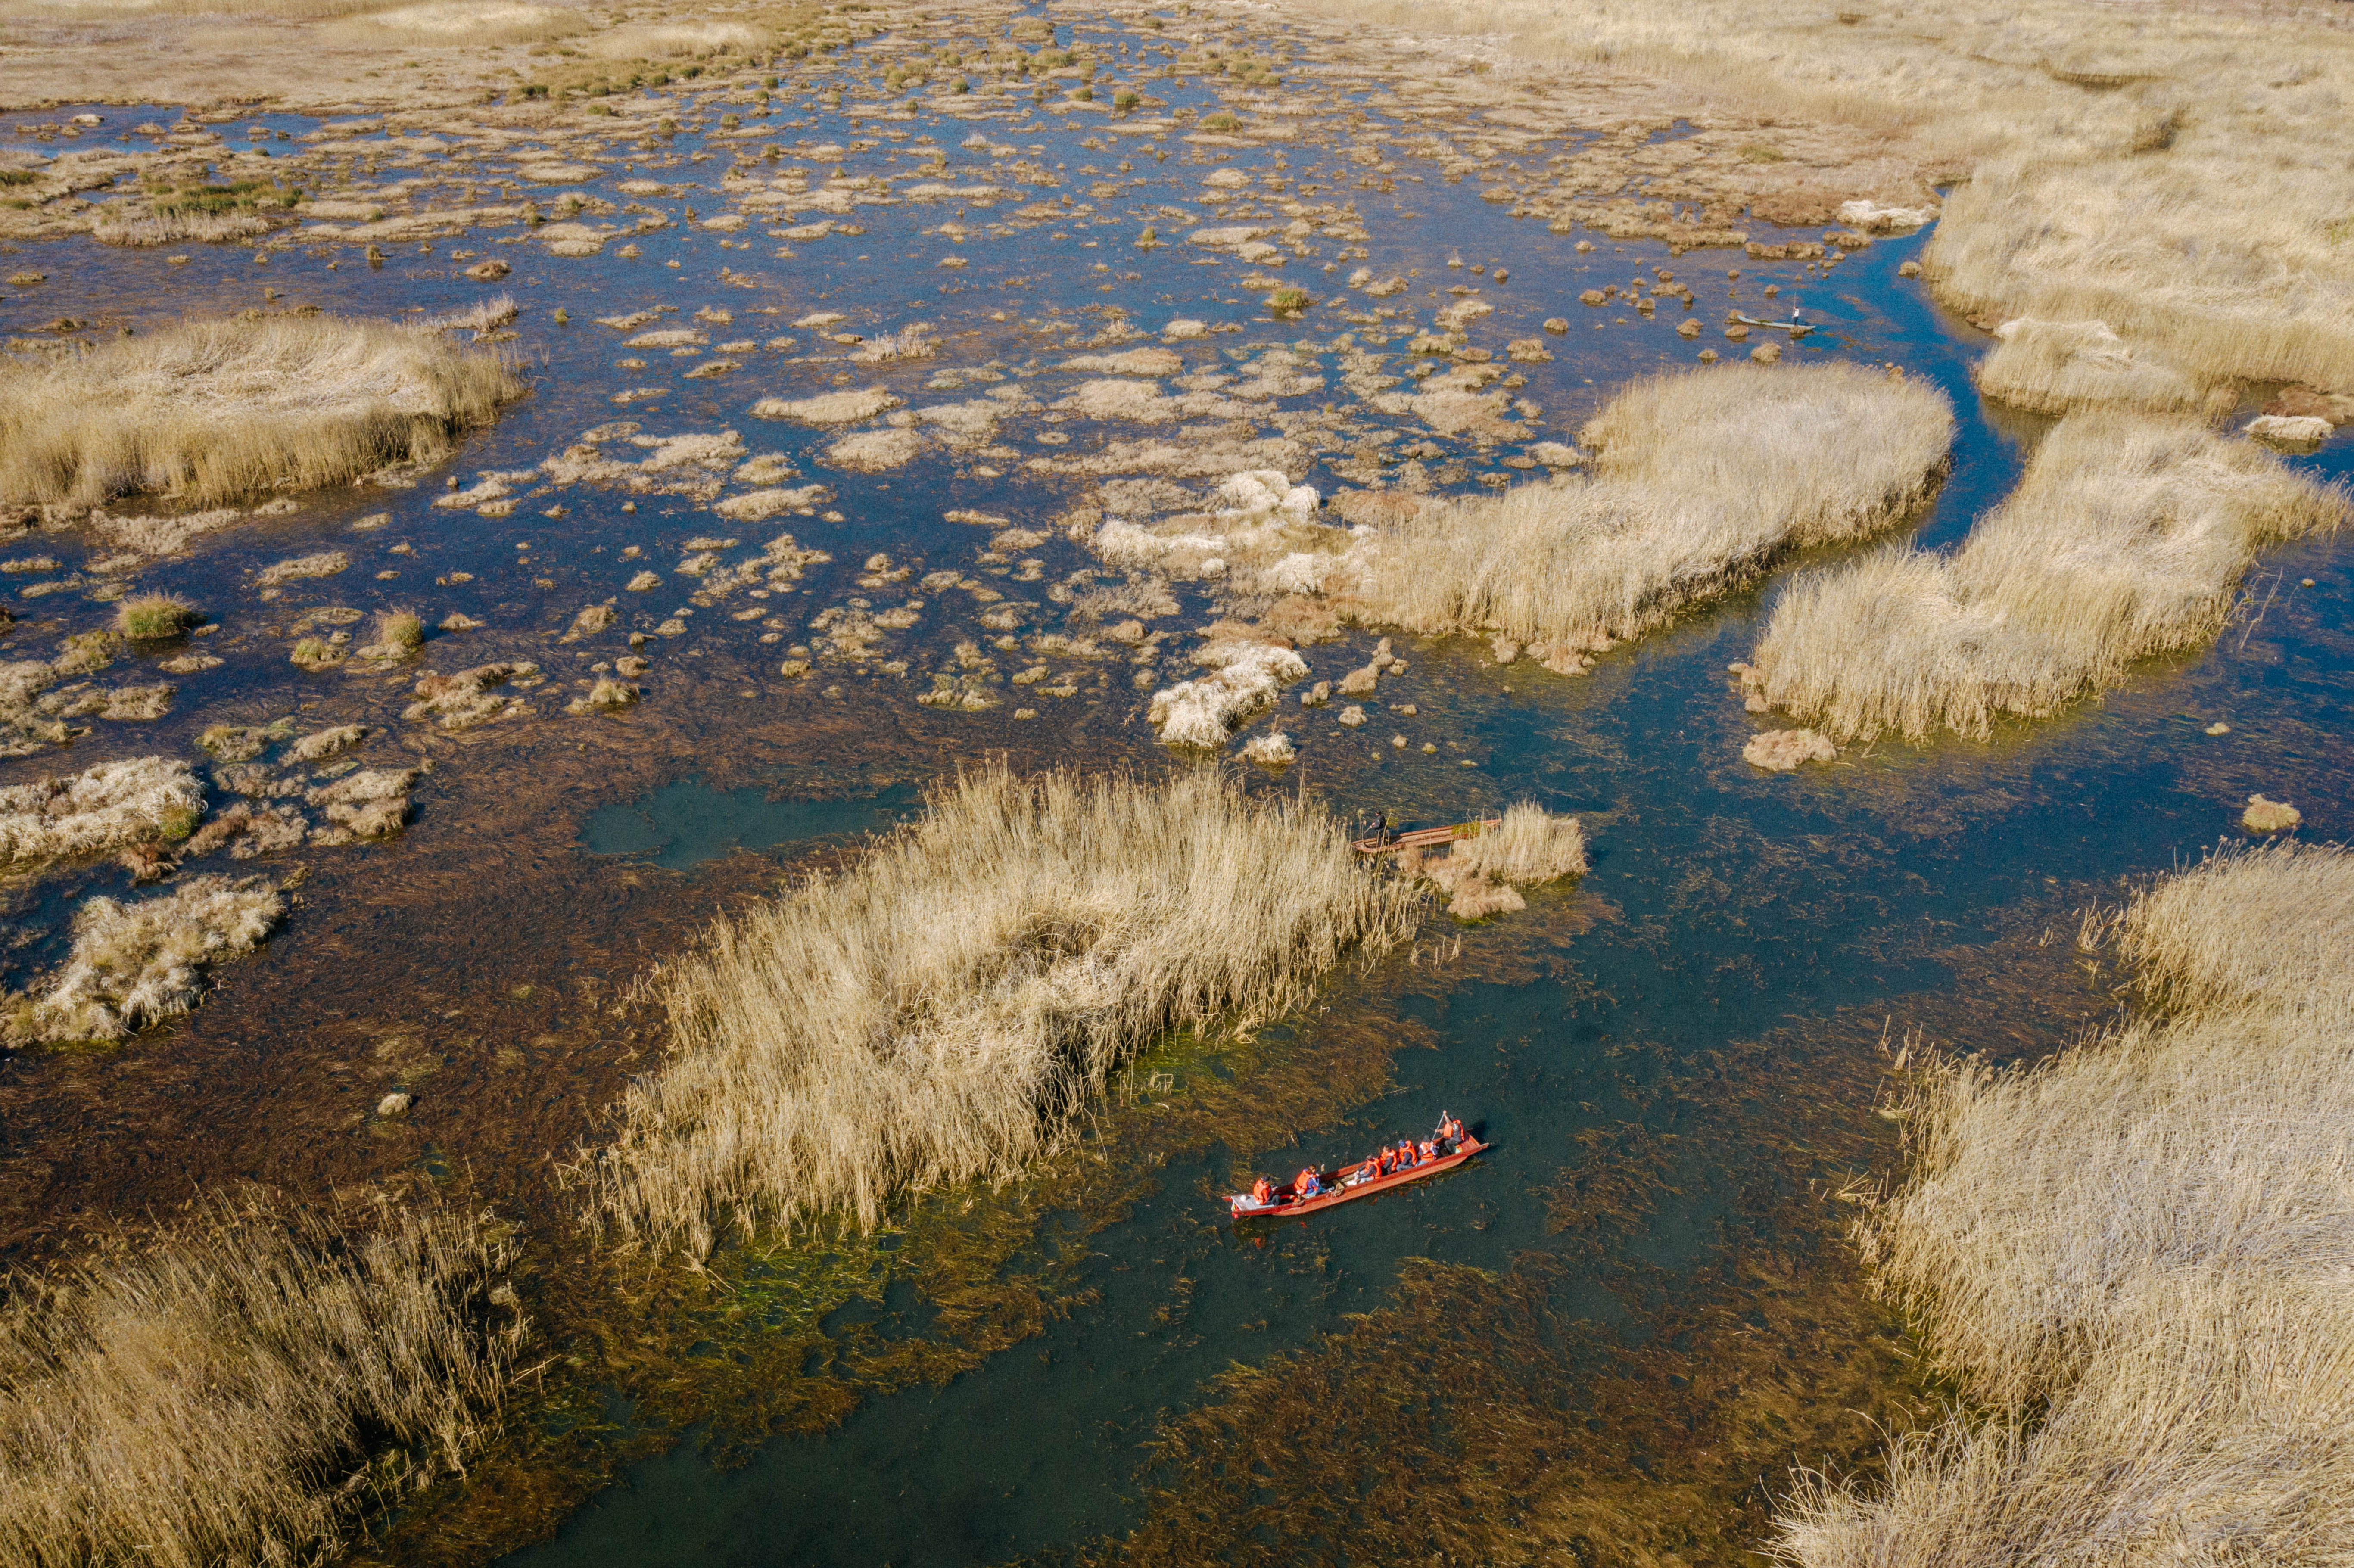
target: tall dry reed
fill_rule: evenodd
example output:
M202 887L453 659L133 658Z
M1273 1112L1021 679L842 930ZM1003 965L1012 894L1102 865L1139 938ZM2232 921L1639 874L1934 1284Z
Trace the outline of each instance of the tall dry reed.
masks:
M1933 1358L1981 1411L1896 1441L1886 1482L1870 1492L1814 1478L1782 1511L1777 1555L1809 1568L2047 1563L2341 1563L2354 1550L2354 861L2341 849L2284 845L2219 854L2137 899L2121 931L2157 1012L2026 1073L1934 1062L1906 1105L1909 1176L1860 1229L1882 1286L1912 1311Z
M627 1092L617 1139L584 1162L599 1214L625 1241L709 1250L726 1225L742 1232L835 1211L872 1225L896 1192L1012 1171L1044 1148L1117 1065L1163 1030L1231 1012L1263 1018L1285 1009L1350 949L1376 953L1407 935L1418 903L1408 885L1356 865L1343 830L1319 808L1289 800L1254 805L1220 777L1196 772L1157 784L1055 773L1023 780L1000 768L970 774L933 792L921 817L837 875L821 875L741 916L726 919L657 982L673 1033L668 1062Z
M1954 426L1949 401L1932 385L1840 363L1798 367L1741 366L1648 377L1618 394L1580 433L1593 455L1594 478L1520 486L1499 496L1436 504L1380 535L1353 588L1338 597L1363 619L1427 634L1494 631L1522 642L1596 648L1656 628L1685 606L1737 588L1790 549L1868 536L1904 515L1928 494L1944 471Z
M250 1193L201 1203L182 1222L45 1276L13 1276L0 1302L0 1562L30 1565L143 1563L164 1568L212 1568L223 1563L296 1563L331 1552L355 1510L461 1466L496 1409L525 1325L504 1280L509 1255L475 1217L446 1211L403 1212L382 1201L332 1212L295 1208Z
M2348 513L2345 493L2297 475L2259 447L2218 436L2192 420L2094 412L2067 418L2048 436L2011 496L1980 522L1953 557L1903 547L1795 579L1778 602L1744 680L1772 705L1841 742L1895 730L1917 740L1944 729L1983 738L1999 715L2045 715L2083 694L2121 683L2132 660L2207 642L2226 622L2239 581L2263 543L2338 526Z
M192 506L340 482L393 463L439 457L456 430L483 421L525 389L514 369L500 356L385 323L330 317L189 322L112 343L51 365L0 364L0 504L95 505L119 495L152 492Z

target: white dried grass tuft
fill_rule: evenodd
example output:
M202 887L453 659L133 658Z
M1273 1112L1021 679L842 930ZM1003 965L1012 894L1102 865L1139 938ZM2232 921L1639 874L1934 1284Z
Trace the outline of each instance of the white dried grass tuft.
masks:
M1342 830L1320 809L1287 798L1254 804L1215 774L1194 772L1158 784L1055 773L1025 781L1000 768L965 776L934 793L923 816L838 875L823 875L715 928L708 945L674 964L656 983L673 1029L668 1062L627 1091L619 1137L582 1163L599 1217L627 1242L708 1252L720 1234L838 1212L871 1226L898 1192L1013 1171L1053 1143L1109 1071L1163 1030L1230 1013L1264 1018L1285 1011L1348 951L1380 952L1410 932L1417 902L1408 885L1358 865Z
M90 898L76 910L72 948L62 969L33 991L12 999L4 1029L11 1044L121 1039L138 1029L192 1010L200 994L204 972L213 962L249 952L262 942L284 914L284 900L267 881L207 875L189 878L164 895L125 902L101 896Z
M132 843L160 836L184 836L201 816L207 800L204 787L185 763L160 756L97 765L77 775L0 788L0 866L14 872L51 860L110 853Z

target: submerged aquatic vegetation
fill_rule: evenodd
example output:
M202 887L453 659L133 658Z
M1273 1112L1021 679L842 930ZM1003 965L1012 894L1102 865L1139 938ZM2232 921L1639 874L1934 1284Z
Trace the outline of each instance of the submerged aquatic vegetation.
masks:
M668 1062L627 1092L617 1138L583 1165L599 1216L626 1241L709 1251L727 1224L744 1231L838 1210L870 1226L896 1192L1018 1168L1047 1147L1110 1071L1165 1028L1232 1012L1260 1017L1281 1012L1350 949L1379 952L1411 929L1416 900L1408 887L1357 866L1341 828L1319 809L1291 801L1253 805L1220 777L1198 772L1155 785L1055 773L1025 781L1001 768L968 774L933 794L922 817L838 875L820 876L737 919L656 981L673 1033Z
M1797 578L1786 590L1742 680L1766 702L1840 742L1896 730L1917 741L1943 729L1983 738L1999 715L2041 716L2087 693L2119 683L2133 659L2201 644L2221 630L2239 580L2262 544L2339 526L2348 513L2346 495L2293 472L2263 449L2218 436L2193 420L2094 412L2067 418L2049 435L2011 496L1978 524L1952 557L1904 547Z
M1893 1444L1885 1483L1868 1491L1815 1479L1784 1509L1777 1555L1809 1568L1910 1562L1970 1564L2047 1561L2233 1561L2259 1542L2264 1562L2333 1563L2354 1552L2354 1418L2344 1394L2354 1364L2354 1318L2343 1288L2354 1233L2343 1161L2354 1124L2354 993L2343 959L2354 937L2354 860L2342 850L2286 844L2219 853L2140 895L2123 916L2119 944L2159 1012L2094 1038L2031 1072L1998 1071L1971 1061L1933 1060L1904 1105L1910 1171L1901 1190L1872 1210L1859 1231L1884 1287L1913 1312L1937 1365L1958 1381L1985 1420L1957 1416Z
M263 941L285 912L285 899L260 877L238 881L208 874L190 878L164 895L132 902L92 896L75 911L71 950L58 972L27 994L8 998L0 1030L11 1044L119 1039L142 1027L189 1012L197 1001L205 969L214 961L248 953Z
M460 1467L494 1413L525 1327L504 1278L509 1253L479 1219L456 1211L399 1212L384 1201L341 1209L292 1208L254 1192L201 1202L179 1224L121 1242L66 1270L13 1278L0 1321L0 1559L20 1563L139 1560L170 1568L206 1568L221 1562L292 1563L333 1550L354 1510L402 1489L414 1474Z
M514 369L497 355L383 323L333 317L188 322L117 340L77 356L41 366L0 364L0 503L87 508L131 493L166 493L187 504L203 505L281 488L315 489L396 463L440 457L458 429L485 420L525 389Z
M1619 393L1581 432L1580 443L1593 451L1594 478L1519 486L1497 497L1435 503L1380 532L1353 588L1335 596L1359 618L1425 633L1491 632L1536 646L1555 668L1583 669L1585 654L1659 626L1685 606L1735 588L1791 548L1861 538L1892 524L1926 497L1945 468L1954 421L1946 397L1928 383L1843 363L1794 368L1742 366L1649 377Z

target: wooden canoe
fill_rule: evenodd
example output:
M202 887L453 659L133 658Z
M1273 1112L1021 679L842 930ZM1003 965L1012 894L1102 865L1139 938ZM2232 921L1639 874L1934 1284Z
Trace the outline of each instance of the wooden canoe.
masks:
M1377 1162L1369 1160L1331 1171L1318 1171L1320 1194L1304 1201L1293 1202L1294 1182L1276 1188L1274 1202L1261 1206L1247 1194L1233 1194L1229 1198L1230 1216L1235 1220L1303 1216L1363 1197L1394 1189L1461 1166L1492 1146L1467 1134L1455 1152L1384 1177L1376 1175L1352 1181Z

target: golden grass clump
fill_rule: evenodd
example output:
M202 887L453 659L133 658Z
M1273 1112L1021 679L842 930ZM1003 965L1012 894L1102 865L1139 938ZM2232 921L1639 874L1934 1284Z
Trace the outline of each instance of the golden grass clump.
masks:
M1433 505L1381 533L1342 601L1362 619L1426 633L1486 632L1543 648L1596 650L1658 627L1684 607L1738 588L1790 549L1864 537L1899 520L1928 494L1944 471L1954 427L1950 403L1934 386L1845 363L1797 367L1736 366L1648 377L1618 394L1581 432L1580 442L1593 452L1593 478L1520 486L1499 496Z
M116 629L123 637L135 641L157 641L179 636L202 621L201 612L185 599L164 593L149 593L127 597L117 605Z
M496 1410L525 1326L504 1277L509 1251L473 1216L444 1210L404 1213L384 1202L330 1212L286 1206L252 1192L200 1203L184 1222L45 1276L11 1277L0 1310L0 1561L31 1565L139 1561L161 1568L210 1568L221 1563L294 1563L330 1555L355 1510L460 1467Z
M2217 436L2193 420L2109 413L2074 415L2052 430L2012 495L1979 523L1951 558L1904 547L1795 579L1780 599L1744 680L1769 704L1842 743L1895 729L1918 741L1942 729L1983 738L2000 715L2040 716L2086 693L2119 683L2133 659L2204 643L2225 623L2237 583L2261 544L2339 525L2348 512L2345 494L2296 474L2257 446Z
M714 929L710 941L658 980L673 1035L667 1065L627 1091L617 1139L585 1162L600 1217L627 1241L710 1250L726 1224L743 1232L838 1211L871 1226L896 1192L1011 1171L1048 1146L1112 1068L1163 1030L1233 1012L1261 1018L1285 1010L1347 951L1381 952L1410 932L1418 901L1409 885L1357 865L1343 830L1320 809L1289 800L1255 805L1222 777L1196 771L1157 784L1057 772L1019 780L1002 768L967 775L934 791L922 816L838 874L822 875Z
M515 371L498 355L382 323L328 317L280 317L253 321L192 322L120 340L57 364L0 364L0 503L88 508L123 494L155 492L192 506L340 482L393 463L438 458L456 430L484 420L525 389Z
M190 1012L200 998L205 972L214 962L249 952L265 939L285 912L285 900L267 880L208 875L187 878L164 895L132 901L91 896L74 912L72 943L65 966L34 991L5 998L5 1012L0 1014L0 1036L12 1045L122 1039L138 1029Z
M1887 1479L1870 1493L1813 1478L1782 1510L1776 1556L1808 1568L2046 1563L2337 1563L2354 1553L2354 1305L2344 1286L2354 1261L2354 1193L2344 1175L2354 1111L2354 988L2344 959L2354 942L2354 860L2341 849L2285 844L2218 854L2139 897L2123 920L2121 946L2164 1009L2027 1072L1996 1072L1973 1062L1933 1061L1905 1106L1910 1175L1859 1227L1883 1287L1912 1310L1937 1367L1958 1382L1983 1420L1957 1416L1893 1444Z

